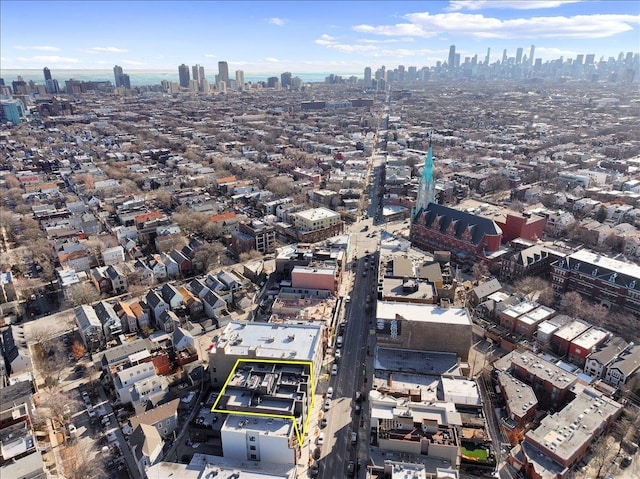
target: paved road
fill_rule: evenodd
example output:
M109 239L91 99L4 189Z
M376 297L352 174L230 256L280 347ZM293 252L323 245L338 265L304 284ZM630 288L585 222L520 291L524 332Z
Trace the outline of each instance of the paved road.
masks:
M329 385L335 389L330 411L326 414L329 423L324 431L326 443L323 447L323 458L320 462L319 478L332 479L346 476L349 461L356 463L359 457L364 465L368 459L368 422L364 419L365 413L358 414L354 412L354 402L355 392L368 390L372 371L368 363L367 349L369 341L369 333L375 313L375 302L376 298L379 234L372 235L372 231L377 231L374 220L379 210L378 195L382 178L381 167L383 159L377 156L374 149L370 164L371 183L367 200L362 211L367 214L348 228L354 245L352 261L357 261L357 268L350 270L344 279L350 287L346 290L350 297L350 301L345 310L346 327L343 335L344 339L337 376L330 376ZM351 432L358 433L358 441L355 446L351 444ZM365 306L369 295L373 308L368 312ZM356 476L365 474L366 468L362 468ZM362 418L364 428L360 427ZM366 226L368 231L362 231Z

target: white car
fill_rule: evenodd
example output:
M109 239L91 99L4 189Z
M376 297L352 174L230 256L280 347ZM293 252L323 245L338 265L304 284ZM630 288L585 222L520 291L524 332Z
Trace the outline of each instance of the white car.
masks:
M332 387L329 387L327 391L327 396L325 396L329 399L332 399L334 391Z
M332 366L331 373L332 376L336 376L338 371L338 368L337 364L333 364Z
M322 446L324 443L325 435L324 433L320 433L317 438L316 440L316 444L319 446Z
M330 409L331 405L331 399L327 399L324 404L324 410L327 411Z

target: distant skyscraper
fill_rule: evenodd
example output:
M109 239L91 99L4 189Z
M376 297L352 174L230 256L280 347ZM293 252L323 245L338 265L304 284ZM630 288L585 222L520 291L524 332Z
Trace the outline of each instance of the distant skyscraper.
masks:
M48 80L52 80L52 78L50 70L48 67L44 67L43 71L45 82Z
M518 64L522 63L523 49L522 47L518 47L516 53L516 64Z
M236 81L238 89L242 91L245 88L244 73L242 70L236 70L235 75L236 77Z
M507 49L504 49L503 51L502 62L501 62L504 66L507 62Z
M179 81L180 87L187 88L189 88L190 84L190 78L189 67L185 64L183 64L178 67L179 73Z
M192 79L199 83L201 79L199 75L200 75L200 65L196 64L197 65L192 66Z
M404 65L399 65L397 69L398 70L397 79L397 80L401 82L405 81L405 69Z
M372 72L372 71L370 67L366 67L364 70L364 85L368 87L369 86L371 86L371 82L372 76L371 78Z
M455 56L454 65L456 68L460 67L461 61L461 55L460 53L456 53Z
M280 81L282 88L286 88L291 85L292 78L292 74L289 72L285 72L281 74L281 79Z
M131 87L130 76L127 74L124 74L120 75L120 80L121 86L125 88L126 89L131 89Z
M219 61L218 64L219 75L218 78L219 81L224 81L226 85L227 84L229 83L229 71L227 62L223 61Z
M490 64L490 58L491 48L489 48L488 47L487 52L485 59L485 66Z
M585 58L586 58L585 63L587 65L593 65L594 63L595 58L595 54L587 54Z
M455 67L456 53L456 49L455 45L451 45L449 50L448 61L448 65L449 69L453 69Z
M115 81L115 86L118 87L122 86L121 83L121 77L123 74L123 69L121 66L115 65L113 68L114 75Z
M531 45L530 49L529 60L529 64L532 68L534 66L534 62L535 46L533 45Z
M410 81L415 81L417 78L417 67L415 66L410 66L409 68L408 66L407 76L408 76L407 80Z

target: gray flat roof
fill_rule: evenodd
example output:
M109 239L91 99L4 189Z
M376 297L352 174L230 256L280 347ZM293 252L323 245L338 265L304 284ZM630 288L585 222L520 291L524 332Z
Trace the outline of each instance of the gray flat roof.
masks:
M391 320L395 319L399 316L404 320L445 324L471 325L471 319L466 308L457 307L443 308L437 305L419 304L385 301L377 301L377 319Z
M546 416L537 428L526 432L525 441L532 440L539 444L542 449L547 449L565 460L569 460L582 448L584 444L590 442L592 437L597 438L598 432L610 417L614 415L622 408L620 404L591 389L585 389L576 396L565 408L554 414Z
M380 370L425 376L441 376L445 374L455 376L461 376L456 353L409 350L401 350L381 347L377 347L374 362L374 369Z

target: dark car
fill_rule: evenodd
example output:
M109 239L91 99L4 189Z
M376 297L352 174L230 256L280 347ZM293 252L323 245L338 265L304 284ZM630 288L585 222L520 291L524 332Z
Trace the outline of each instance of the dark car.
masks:
M625 468L629 466L630 465L632 461L632 457L631 456L627 456L623 458L620 464L621 469L622 468Z
M316 447L314 450L313 454L313 458L317 460L320 458L321 452L321 447Z
M354 476L355 472L355 465L354 461L349 461L347 468L347 473L350 477Z

